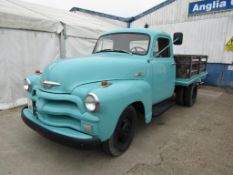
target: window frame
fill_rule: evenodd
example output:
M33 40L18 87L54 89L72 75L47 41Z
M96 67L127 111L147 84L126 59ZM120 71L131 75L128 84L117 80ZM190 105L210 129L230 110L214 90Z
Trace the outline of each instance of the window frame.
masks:
M134 34L147 36L149 40L148 45L147 52L143 55L137 55L140 56L144 56L148 55L149 52L150 54L151 42L151 37L150 35L146 33L134 32L118 32L114 33L110 33L102 35L97 39L95 46L93 50L92 54L95 54L96 48L97 50L97 46L98 40L102 37L103 37L111 35L115 35L119 34L117 35L122 34Z
M154 58L159 59L167 58L171 58L172 54L171 45L171 39L167 36L160 36L162 35L158 36L157 37L155 40L155 42L152 50L152 54ZM167 57L156 57L154 54L154 50L156 46L157 42L158 44L158 39L160 38L167 39L168 40L170 45L169 48L169 56Z
M107 39L112 42L111 44L113 45L114 44L113 41L114 40ZM101 49L103 49L103 45L106 43L102 42L102 46L101 47L100 45ZM104 41L103 39L102 41ZM96 49L98 49L97 47Z

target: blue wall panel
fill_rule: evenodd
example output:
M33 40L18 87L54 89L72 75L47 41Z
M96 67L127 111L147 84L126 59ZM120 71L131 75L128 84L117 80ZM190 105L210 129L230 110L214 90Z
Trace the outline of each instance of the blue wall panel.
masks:
M227 87L233 87L233 72L232 70L228 70L228 66L229 68L230 64L224 64L212 63L208 63L207 67L208 75L206 79L203 81L207 84L216 86Z

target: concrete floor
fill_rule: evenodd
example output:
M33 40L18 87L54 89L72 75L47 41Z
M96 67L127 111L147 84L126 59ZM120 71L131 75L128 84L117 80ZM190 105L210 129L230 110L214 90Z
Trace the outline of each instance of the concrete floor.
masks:
M172 174L179 175L233 175L233 94L220 89L208 87L203 87L199 91L198 101L194 107L190 108L179 106L175 106L158 118L154 118L151 124L147 125L140 125L136 136L129 150L123 156L116 158L107 157L101 150L83 150L67 147L50 141L39 135L30 129L21 121L20 114L20 108L0 112L0 175L50 175L54 174L59 175L118 175L122 174L129 175L153 175L151 174L168 175Z

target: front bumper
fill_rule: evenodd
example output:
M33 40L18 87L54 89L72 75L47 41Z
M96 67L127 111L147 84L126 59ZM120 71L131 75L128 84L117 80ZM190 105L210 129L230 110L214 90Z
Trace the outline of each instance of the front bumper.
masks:
M75 131L71 129L67 128L60 128L43 124L40 120L37 119L27 107L24 107L21 112L21 116L23 121L31 128L40 134L50 139L51 140L67 145L72 146L85 148L89 148L94 147L100 143L100 140L97 138L81 132Z

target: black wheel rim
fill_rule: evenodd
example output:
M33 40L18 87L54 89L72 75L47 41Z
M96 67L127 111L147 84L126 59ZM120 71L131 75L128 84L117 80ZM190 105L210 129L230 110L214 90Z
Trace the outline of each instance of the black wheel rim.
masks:
M118 124L117 129L115 135L115 137L114 142L116 147L121 151L123 151L127 149L132 139L133 123L132 118L130 117L126 117Z

